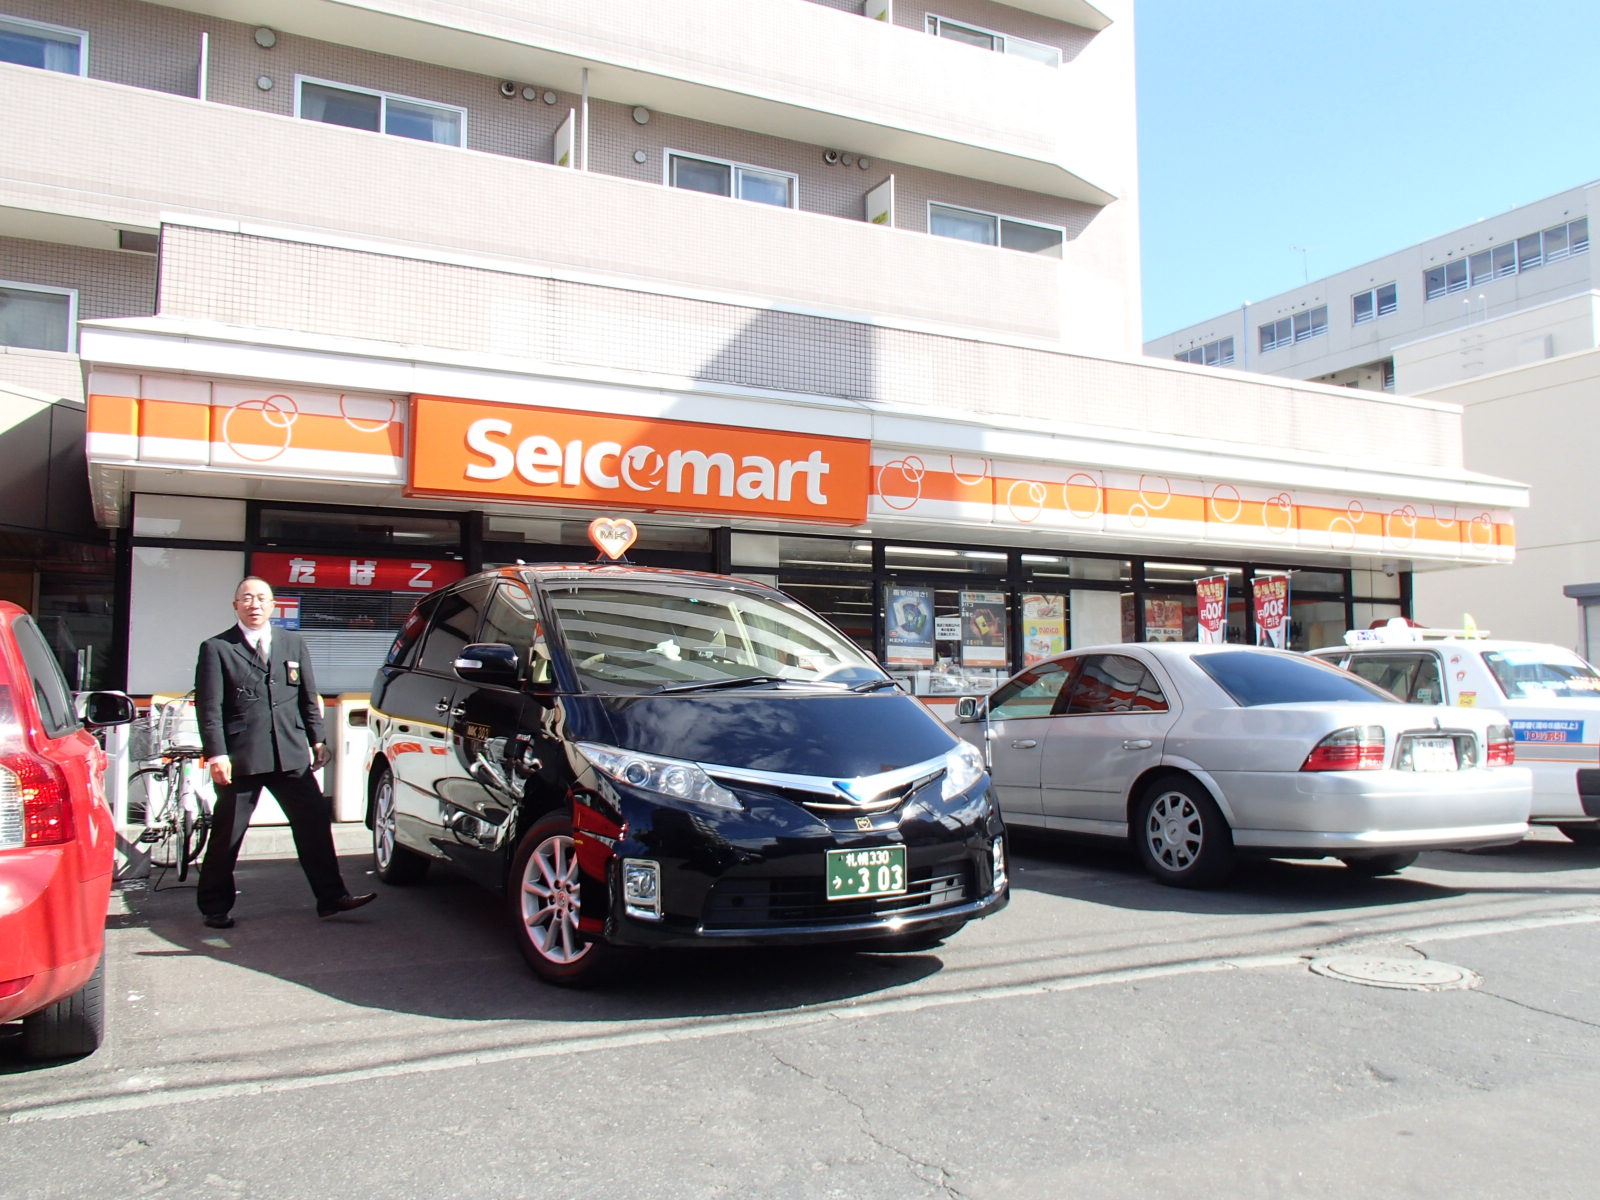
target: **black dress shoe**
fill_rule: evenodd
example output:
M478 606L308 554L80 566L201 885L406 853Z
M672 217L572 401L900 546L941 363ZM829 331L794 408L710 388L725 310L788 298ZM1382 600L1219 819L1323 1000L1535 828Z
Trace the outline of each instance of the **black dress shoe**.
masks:
M204 916L203 921L204 925L210 928L221 929L232 928L235 924L235 920L227 914L209 914Z
M325 902L319 902L317 909L318 916L324 918L359 908L377 899L376 893L369 893L360 895L353 895L347 894L331 901Z

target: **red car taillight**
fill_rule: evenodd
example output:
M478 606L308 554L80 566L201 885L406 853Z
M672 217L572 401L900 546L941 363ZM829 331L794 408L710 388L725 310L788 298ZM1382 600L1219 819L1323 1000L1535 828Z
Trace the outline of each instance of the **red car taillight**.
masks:
M28 753L17 752L0 755L0 849L62 844L71 841L75 835L71 803L64 774L55 764Z
M1515 741L1513 729L1508 725L1496 725L1489 728L1486 735L1487 749L1486 764L1491 767L1511 765L1515 764Z
M1313 749L1301 767L1301 771L1334 771L1383 769L1387 753L1383 727L1371 725L1340 730L1325 737Z

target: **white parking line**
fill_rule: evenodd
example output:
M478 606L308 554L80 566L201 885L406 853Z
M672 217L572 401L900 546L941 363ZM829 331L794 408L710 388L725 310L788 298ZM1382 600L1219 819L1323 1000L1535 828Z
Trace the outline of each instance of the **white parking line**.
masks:
M958 1005L1028 997L1168 977L1230 971L1306 965L1317 952L1228 957L1112 969L1080 975L1056 975L974 989L925 993L743 1017L662 1022L644 1027L633 1021L609 1031L576 1038L448 1053L402 1062L314 1074L159 1087L132 1094L81 1098L13 1110L5 1115L6 1125L79 1118L246 1096L266 1095L580 1053L691 1042L732 1035L759 1033L837 1021L854 1021ZM1600 910L1567 910L1525 917L1420 927L1351 939L1346 948L1366 943L1421 942L1449 940L1560 925L1600 921Z

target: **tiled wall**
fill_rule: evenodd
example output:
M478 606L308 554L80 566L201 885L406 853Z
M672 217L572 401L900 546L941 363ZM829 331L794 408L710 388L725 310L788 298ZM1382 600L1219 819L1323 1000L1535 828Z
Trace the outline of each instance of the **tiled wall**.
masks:
M962 413L983 413L1010 423L1050 423L1235 443L1287 455L1403 465L1404 469L1460 467L1459 413L1373 394L1213 375L1200 369L1154 367L744 306L683 298L217 231L169 226L164 235L161 312L248 325L305 330L461 351L506 355L576 371L596 368Z
M0 237L0 280L74 289L78 292L78 316L80 320L127 316L150 316L155 310L156 257L151 254L96 250L23 239Z

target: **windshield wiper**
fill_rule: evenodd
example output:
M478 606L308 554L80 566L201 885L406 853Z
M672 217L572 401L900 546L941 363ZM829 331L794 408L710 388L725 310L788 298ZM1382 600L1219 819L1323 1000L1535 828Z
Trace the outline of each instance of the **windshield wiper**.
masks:
M781 684L792 681L784 677L769 675L751 675L745 676L667 684L649 690L646 694L657 694L714 690L754 686Z
M849 690L856 693L868 693L888 688L897 688L898 684L895 679L886 677L866 681L851 686Z

